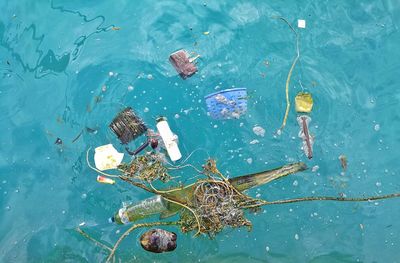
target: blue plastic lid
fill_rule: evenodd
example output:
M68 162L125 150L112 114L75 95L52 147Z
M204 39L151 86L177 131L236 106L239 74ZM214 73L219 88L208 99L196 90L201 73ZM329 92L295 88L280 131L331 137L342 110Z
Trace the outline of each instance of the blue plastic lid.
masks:
M233 89L228 89L216 92L205 96L205 99L208 111L210 115L213 119L233 119L238 118L247 111L247 88L235 88Z

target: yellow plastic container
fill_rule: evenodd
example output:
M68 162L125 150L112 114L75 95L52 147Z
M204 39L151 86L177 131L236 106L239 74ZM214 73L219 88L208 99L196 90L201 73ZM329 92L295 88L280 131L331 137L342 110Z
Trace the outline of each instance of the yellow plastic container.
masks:
M301 92L297 94L295 98L295 108L297 112L302 113L310 113L312 110L313 104L313 100L311 95L312 94L308 93Z

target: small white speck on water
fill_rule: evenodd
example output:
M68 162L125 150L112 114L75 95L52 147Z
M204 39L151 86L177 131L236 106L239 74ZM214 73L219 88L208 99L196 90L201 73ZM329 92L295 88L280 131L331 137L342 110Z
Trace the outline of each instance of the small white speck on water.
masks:
M255 139L256 140L253 140L249 143L252 145L260 143L259 142L259 141Z
M296 179L293 183L293 186L296 186L294 187L298 186L298 181Z
M127 87L128 91L133 91L134 90L134 86L130 85Z
M149 112L149 108L145 107L144 110L144 112Z
M179 114L175 114L174 118L175 117L177 119L181 116Z
M152 74L148 74L147 77L148 80L153 80L154 78Z
M269 246L265 246L267 247L265 248L268 253L270 251L270 247Z
M379 187L382 185L381 182L376 182L376 186Z
M114 76L114 74L111 70L109 73L110 78L112 76Z
M312 172L314 172L318 171L319 167L320 166L316 165L312 167Z
M249 158L246 160L248 164L252 164L253 161L252 158Z
M380 129L380 125L379 124L375 124L374 129L375 131L379 131Z
M297 234L295 234L294 238L296 239L294 240L299 240L299 235Z

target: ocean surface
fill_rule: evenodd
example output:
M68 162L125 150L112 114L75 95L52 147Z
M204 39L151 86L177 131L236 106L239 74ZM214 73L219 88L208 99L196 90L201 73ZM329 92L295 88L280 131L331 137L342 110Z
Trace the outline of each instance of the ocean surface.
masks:
M231 177L278 167L291 162L304 161L310 169L247 192L252 196L272 200L308 196L370 196L400 191L400 169L399 165L400 131L400 2L395 0L322 1L193 1L135 1L23 0L13 1L1 0L0 33L0 262L102 262L108 254L73 230L80 224L87 233L109 245L113 244L128 227L109 224L107 220L127 201L136 202L151 195L119 181L114 185L96 183L97 174L86 165L86 150L111 143L122 153L125 149L108 127L114 116L126 106L131 106L149 127L155 128L155 117L165 115L172 129L179 137L179 143L184 159L195 150L188 162L198 167L209 157L216 158L220 171ZM146 230L138 230L124 240L117 254L118 262L400 262L400 199L362 203L316 202L266 206L259 213L246 215L253 224L253 229L227 229L211 240L205 236L193 238L193 233L183 234L176 227L166 227L178 234L178 248L172 253L152 254L140 248L138 237ZM248 94L248 112L237 120L213 120L208 116L204 96L224 89L246 87ZM309 130L315 136L314 159L308 160L301 148L293 97L300 91L312 92L314 103ZM200 55L197 74L183 81L168 61L169 54L181 48ZM289 89L291 107L286 127L278 134L285 112L285 82L296 53L295 36L287 24L277 17L285 17L299 35L300 59L293 72ZM180 173L182 182L196 176L194 170L188 169ZM348 166L344 172L338 159L341 154L347 156ZM265 129L265 136L254 134L254 126ZM297 28L297 19L306 19L306 28ZM139 140L130 144L131 149L140 144ZM63 141L62 145L55 144L57 137Z

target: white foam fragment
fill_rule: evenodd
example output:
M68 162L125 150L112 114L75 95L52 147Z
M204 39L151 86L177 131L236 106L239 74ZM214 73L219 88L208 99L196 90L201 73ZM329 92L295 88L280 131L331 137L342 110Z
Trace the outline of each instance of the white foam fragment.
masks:
M253 126L253 132L257 135L263 137L265 136L265 129L263 129L263 128L259 126L255 126L254 128Z
M306 28L306 21L301 19L299 19L298 22L298 28Z
M96 148L95 151L94 159L96 168L102 171L105 170L112 169L116 169L120 163L121 163L124 156L124 154L119 152L114 148L112 144L108 144Z

